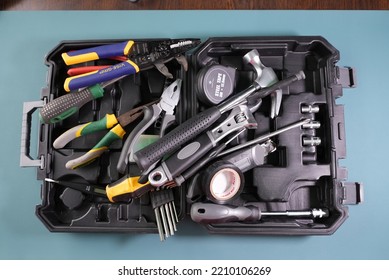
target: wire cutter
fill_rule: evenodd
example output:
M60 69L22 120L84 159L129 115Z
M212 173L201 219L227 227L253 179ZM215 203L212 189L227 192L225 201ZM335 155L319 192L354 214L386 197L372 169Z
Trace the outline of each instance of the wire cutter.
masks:
M157 100L135 108L117 117L113 114L106 114L102 119L73 127L62 134L54 141L53 146L56 150L62 148L71 141L79 137L99 131L112 128L90 151L78 158L68 161L65 165L67 169L75 169L78 167L86 165L101 155L108 148L111 143L119 139L122 139L126 132L124 127L136 120L143 114L143 106L149 106L158 102L160 100Z
M173 78L173 76L163 64L175 58L187 71L187 63L186 58L182 54L195 47L201 43L200 39L163 39L165 40L135 41L131 40L115 44L110 44L63 53L62 57L66 65L72 65L90 61L121 56L125 56L127 60L103 69L97 70L67 78L64 83L64 90L69 91L90 86L111 80L123 76L134 74L138 72L156 67L163 74L169 78Z
M131 156L135 151L135 146L142 133L163 115L162 122L160 126L160 136L162 136L166 130L175 120L174 114L174 110L179 101L181 89L182 80L178 79L165 89L161 97L160 102L144 108L143 112L144 116L142 121L135 127L126 140L122 148L117 167L119 173L126 174L127 166L130 161ZM126 201L133 198L142 196L145 193L154 189L148 182L139 182L141 177L132 177L129 173L122 178L106 187L106 192L108 197L111 202Z
M127 138L123 146L118 162L117 168L120 173L125 174L128 163L132 157L132 154L136 152L134 148L141 134L163 114L164 114L160 126L160 137L162 137L164 133L169 126L174 123L175 119L174 110L179 101L180 97L181 88L182 80L178 79L169 86L164 90L161 96L159 103L143 108L143 119L133 130Z

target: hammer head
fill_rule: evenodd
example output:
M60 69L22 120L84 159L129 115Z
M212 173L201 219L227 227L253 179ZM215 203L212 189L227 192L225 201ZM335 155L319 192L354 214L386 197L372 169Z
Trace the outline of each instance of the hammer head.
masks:
M272 67L267 67L261 62L259 54L257 50L253 48L253 50L246 54L243 58L244 62L251 65L254 69L256 73L256 78L254 82L258 84L260 88L268 87L279 81L278 78ZM277 92L279 93L272 94L272 103L271 107L272 109L271 114L271 118L275 118L278 115L282 98L282 91Z
M259 52L255 49L254 49L249 52L243 57L243 61L247 64L249 64L253 67L256 74L255 82L262 88L270 86L275 83L279 81L273 69L269 67L267 67L261 62Z
M249 64L253 67L256 73L256 81L258 81L262 75L262 72L265 67L262 63L260 59L260 56L257 50L255 49L253 49L244 56L243 59L244 63Z

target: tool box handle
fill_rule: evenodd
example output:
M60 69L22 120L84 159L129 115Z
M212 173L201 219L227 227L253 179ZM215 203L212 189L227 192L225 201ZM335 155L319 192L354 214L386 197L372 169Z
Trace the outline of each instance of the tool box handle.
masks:
M44 167L44 162L43 158L35 160L30 156L30 139L31 133L32 115L36 109L43 107L45 101L34 101L32 102L24 102L23 107L22 131L21 136L21 143L20 166L23 167L40 167L42 170Z

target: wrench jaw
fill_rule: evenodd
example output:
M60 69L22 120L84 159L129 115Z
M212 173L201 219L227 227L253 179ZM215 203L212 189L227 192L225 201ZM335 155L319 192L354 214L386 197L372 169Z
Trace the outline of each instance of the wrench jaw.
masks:
M206 142L201 141L196 138L193 143L188 144L165 161L164 161L156 168L149 173L148 180L152 186L158 188L163 186L172 181L188 169L191 168L196 161L191 164L189 162L197 156L208 152L211 148L216 146L222 139L234 132L244 129L253 129L257 128L257 123L253 115L247 105L240 105L235 107L224 121L214 128L206 133ZM200 146L209 148L202 149L200 153ZM205 144L205 142L212 143L213 144ZM196 146L196 149L190 146ZM184 164L184 168L180 169ZM175 163L171 164L173 160Z
M226 119L220 124L207 133L210 133L210 138L216 143L230 134L243 128L250 129L257 129L257 123L253 115L247 105L239 105L234 108Z

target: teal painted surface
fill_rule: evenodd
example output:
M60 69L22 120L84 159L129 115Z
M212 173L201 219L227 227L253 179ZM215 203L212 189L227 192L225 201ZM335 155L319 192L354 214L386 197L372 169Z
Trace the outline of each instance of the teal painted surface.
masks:
M143 11L78 12L63 11L59 12L0 12L0 99L3 120L0 125L2 150L0 174L0 259L389 259L389 225L387 212L389 195L388 162L389 154L387 144L389 91L386 83L388 79L389 12L299 11ZM340 51L341 59L338 64L357 68L358 88L344 91L344 96L336 102L345 104L347 152L347 159L341 163L349 169L349 181L362 181L365 185L365 203L350 207L350 216L333 236L294 237L226 236L209 235L205 230L189 220L180 223L177 235L160 244L158 235L50 233L35 215L35 205L40 203L40 183L36 179L35 168L19 169L20 138L23 102L37 100L45 83L46 69L43 63L45 55L62 40L112 39L123 38L180 37L249 36L256 35L322 35Z

